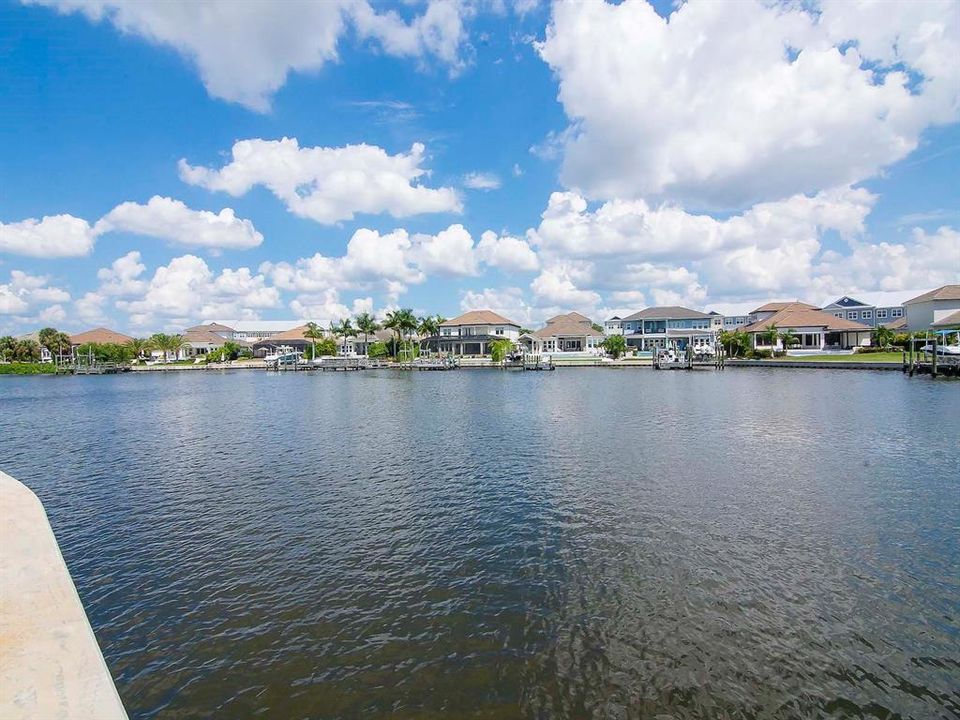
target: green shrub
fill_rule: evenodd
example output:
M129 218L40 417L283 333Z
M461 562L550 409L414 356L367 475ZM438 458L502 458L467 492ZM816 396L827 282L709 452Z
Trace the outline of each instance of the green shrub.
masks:
M0 374L11 375L55 374L56 370L56 366L52 363L16 362L11 363L4 363L0 364Z
M868 347L859 347L854 350L856 354L886 353L893 352L898 352L902 351L902 347L893 346L885 348L881 347L872 346Z
M372 358L386 357L389 351L386 343L382 342L374 342L369 345L368 352L368 356Z

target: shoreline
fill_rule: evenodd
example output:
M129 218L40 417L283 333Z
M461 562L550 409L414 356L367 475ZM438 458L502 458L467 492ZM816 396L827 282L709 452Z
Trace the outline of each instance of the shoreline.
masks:
M906 371L902 363L896 362L847 361L843 362L801 360L760 360L726 359L723 367L738 368L819 369L843 370ZM320 368L303 368L295 371L289 370L278 371L258 362L209 365L171 365L133 366L119 373L104 373L109 374L134 374L253 370L272 372L310 372ZM553 367L557 369L599 368L616 369L654 369L651 361L574 361L554 360ZM456 368L462 370L523 370L523 367L504 367L473 359ZM39 377L72 375L68 373L45 372L41 373L0 373L0 377ZM358 368L350 370L376 370L409 371L409 369L396 366L382 366L374 368ZM720 370L711 362L694 365L693 370Z

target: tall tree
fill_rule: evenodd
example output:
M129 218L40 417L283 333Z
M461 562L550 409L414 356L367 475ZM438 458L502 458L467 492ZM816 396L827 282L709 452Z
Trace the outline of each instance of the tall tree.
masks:
M380 327L373 316L369 313L365 312L360 314L356 317L356 326L359 332L363 334L364 342L364 350L365 354L369 355L369 335L374 334Z
M150 340L143 338L132 338L127 344L133 354L135 359L142 359L145 354L150 351L151 347Z
M11 336L2 336L0 339L0 360L6 361L8 362L13 360L16 344L16 340Z
M626 350L626 341L623 335L610 335L603 340L600 345L603 349L615 359L618 359Z
M798 338L794 329L791 328L779 333L779 338L782 344L783 349L786 350L791 345L798 343Z
M894 331L887 327L881 325L874 329L873 334L873 342L877 347L886 348L890 347L893 342L895 335Z
M311 321L306 324L306 328L303 333L304 337L312 341L312 357L317 357L316 348L316 341L324 339L324 330L316 323Z
M417 331L420 335L420 345L422 350L424 340L439 335L439 324L436 318L428 315L419 319ZM439 339L437 345L439 351Z
M761 333L761 336L771 348L771 350L775 347L779 336L779 330L777 327L776 323L772 323L766 330Z

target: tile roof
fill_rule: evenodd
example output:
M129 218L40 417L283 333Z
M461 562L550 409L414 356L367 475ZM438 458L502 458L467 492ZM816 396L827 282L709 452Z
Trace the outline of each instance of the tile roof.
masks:
M547 325L558 322L564 322L585 323L592 326L592 320L584 315L575 311L569 313L558 315L546 320Z
M446 327L466 325L486 325L491 324L510 325L520 328L519 324L507 319L500 315L490 310L473 310L465 313L455 318L448 320L441 324L441 327Z
M550 322L544 327L532 333L535 336L541 338L558 337L562 336L567 337L572 336L576 337L583 336L603 337L603 333L593 328L591 324L580 321L573 321L561 319Z
M897 330L906 328L906 317L900 317L888 323L880 323L888 328L893 330Z
M650 307L623 318L624 321L629 321L645 319L687 319L710 318L709 314L680 306L660 306L656 307Z
M762 312L778 312L788 307L798 305L810 309L820 309L815 306L797 301L786 301L784 302L771 302L753 310L752 310L750 314Z
M933 323L931 327L940 328L945 328L949 327L960 326L960 310L959 310L948 315Z
M92 329L71 336L71 345L82 345L87 343L106 344L125 344L131 341L133 338L127 335L102 327Z
M746 332L751 333L760 332L775 324L778 328L786 330L804 327L822 327L826 330L839 331L871 331L870 327L856 322L836 317L831 314L812 308L806 304L797 302L788 304L769 318L752 323L742 328Z
M950 285L945 285L913 298L904 302L904 304L937 300L960 300L960 284L954 284Z
M254 344L274 344L285 341L308 340L313 340L306 338L304 334L307 330L307 325L305 324L275 334L267 338L263 339ZM324 337L328 334L322 327L319 329L324 330Z
M182 334L184 341L191 344L206 344L220 346L227 342L231 342L237 345L242 346L250 347L251 343L241 340L237 340L226 338L212 331L204 329L204 325L199 328L192 328L185 330Z
M215 322L211 322L209 323L197 325L186 329L183 333L194 331L205 330L216 333L222 333L224 332L233 333L234 329L225 325Z

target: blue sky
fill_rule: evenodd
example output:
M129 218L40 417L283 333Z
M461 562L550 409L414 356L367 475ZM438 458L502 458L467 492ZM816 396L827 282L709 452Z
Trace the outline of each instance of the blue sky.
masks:
M217 318L311 319L326 323L356 311L405 306L450 317L470 308L491 307L527 325L572 308L596 317L668 302L732 311L773 297L825 302L839 294L897 297L959 279L960 271L960 130L958 113L960 10L955 2L896 5L881 14L853 2L820 4L810 11L740 3L736 12L718 13L708 2L650 7L643 3L427 2L369 6L362 0L286 6L282 14L254 2L240 18L229 3L208 2L206 21L193 17L197 4L52 0L36 4L0 3L0 77L5 99L0 121L0 335L51 324L72 330L103 324L139 335ZM230 163L235 142L256 156Z

